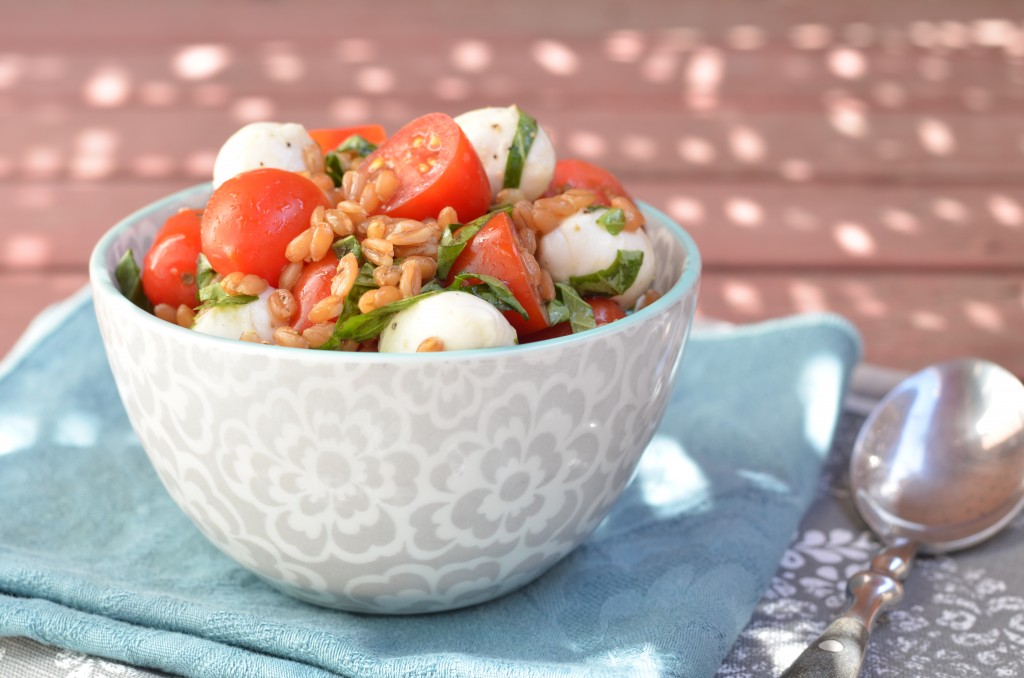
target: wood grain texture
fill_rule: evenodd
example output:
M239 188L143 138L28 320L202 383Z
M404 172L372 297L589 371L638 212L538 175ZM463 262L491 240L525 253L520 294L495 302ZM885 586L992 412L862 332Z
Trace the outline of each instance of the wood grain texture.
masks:
M614 170L635 196L663 210L692 231L707 266L700 312L740 323L820 308L844 314L861 329L869 361L904 369L967 353L999 360L1024 375L1024 216L1024 8L1013 0L822 3L810 0L746 1L606 0L481 4L458 0L390 2L386 22L375 5L350 1L129 3L121 1L21 3L0 0L0 276L10 293L0 305L0 355L9 348L34 312L85 282L85 261L98 236L120 218L160 196L207 179L217 147L241 124L259 118L301 121L312 127L375 121L393 131L410 118L436 109L454 114L479 106L517 102L551 131L560 155L588 158Z

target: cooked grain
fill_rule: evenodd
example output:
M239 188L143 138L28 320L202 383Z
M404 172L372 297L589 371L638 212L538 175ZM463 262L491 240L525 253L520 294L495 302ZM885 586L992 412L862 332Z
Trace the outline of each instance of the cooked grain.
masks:
M406 260L402 263L400 280L398 286L403 298L408 298L419 294L422 286L422 281L419 267L415 261Z
M379 266L374 269L373 274L373 278L378 287L387 286L397 286L401 279L403 270L400 266L391 265L389 266Z
M419 344L417 348L417 352L437 352L444 351L444 343L439 337L428 337Z
M282 322L289 322L297 309L297 303L292 293L288 289L280 288L272 293L268 299L268 310L275 319Z
M312 323L316 324L326 322L336 318L340 315L344 307L344 297L331 294L315 304L308 314L308 320Z
M642 214L633 202L629 199L623 196L619 196L612 199L611 203L613 208L618 208L623 211L625 218L625 225L624 230L629 231L635 231L643 227L644 221Z
M153 313L160 319L173 324L177 324L177 312L176 308L169 304L162 303L155 305Z
M302 332L302 336L309 344L311 348L318 348L327 342L330 338L334 329L334 323L318 323L307 328Z
M331 282L331 294L343 298L347 297L351 290L358 276L359 270L358 260L353 253L349 252L340 260L333 278Z
M371 238L366 238L362 243L362 251L365 258L372 263L378 266L392 265L395 252L394 245L386 240Z
M296 348L309 348L310 344L307 340L292 327L288 326L283 326L276 329L273 334L274 343L280 346L284 346Z
M283 268L279 278L278 287L284 289L291 290L301 275L303 267L302 262L291 262Z
M285 256L289 261L298 263L306 260L310 257L310 252L313 236L313 228L307 228L290 241L285 251Z
M330 250L334 239L335 233L331 226L325 221L321 221L312 228L313 232L310 243L309 257L314 262L322 260Z

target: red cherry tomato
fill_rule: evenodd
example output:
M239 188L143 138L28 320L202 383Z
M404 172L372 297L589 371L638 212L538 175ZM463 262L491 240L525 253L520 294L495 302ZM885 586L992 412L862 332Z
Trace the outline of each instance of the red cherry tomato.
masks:
M486 213L490 204L490 184L482 164L469 140L452 118L442 113L432 113L413 120L402 128L366 158L362 166L371 178L383 168L391 168L399 181L394 193L379 210L389 216L422 219L437 216L442 208L449 205L456 210L459 220L465 223Z
M282 268L289 263L284 254L287 245L296 236L309 227L311 214L318 205L329 207L329 202L320 188L299 174L279 169L265 168L242 173L227 181L214 191L203 214L201 228L202 248L214 270L223 275L237 271L260 276L276 287Z
M170 217L158 232L151 247L143 258L141 278L144 293L153 304L165 303L176 307L183 304L191 307L197 305L196 262L201 249L200 228L201 210L184 210Z
M328 128L309 130L309 134L320 146L324 154L334 150L350 136L359 135L369 142L377 146L381 145L387 138L385 130L381 125L367 125L354 127L336 128Z
M505 283L530 317L526 319L512 310L502 313L521 337L548 327L546 310L538 287L533 281L523 260L523 254L510 217L504 213L498 213L492 217L468 243L452 265L447 278L447 284L451 284L456 275L462 273L477 273L494 277Z
M581 188L593 191L597 197L597 203L610 206L612 198L619 196L630 197L614 175L605 169L586 161L573 159L563 159L557 161L553 177L544 197L558 195L572 188Z
M595 318L595 324L599 327L620 319L626 317L625 312L611 299L599 297L587 297L583 299L592 307ZM527 343L571 335L572 331L569 321L565 321L534 333L522 339L523 343Z
M326 256L319 261L306 264L292 289L293 295L297 303L297 310L293 318L295 329L301 332L312 325L308 318L309 311L320 301L331 294L331 283L336 271L339 260L333 252L328 252Z

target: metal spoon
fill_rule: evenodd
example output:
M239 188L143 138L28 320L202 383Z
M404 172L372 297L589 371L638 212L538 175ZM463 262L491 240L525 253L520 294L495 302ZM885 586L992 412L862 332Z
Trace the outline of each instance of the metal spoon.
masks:
M873 623L879 612L897 604L903 596L903 585L916 552L939 553L971 547L1001 530L1024 506L1024 385L1008 371L992 363L975 359L961 359L929 367L905 379L880 401L865 421L852 450L850 484L859 514L886 545L872 561L868 569L851 576L847 586L853 602L785 672L783 678L827 677L852 678L859 673Z

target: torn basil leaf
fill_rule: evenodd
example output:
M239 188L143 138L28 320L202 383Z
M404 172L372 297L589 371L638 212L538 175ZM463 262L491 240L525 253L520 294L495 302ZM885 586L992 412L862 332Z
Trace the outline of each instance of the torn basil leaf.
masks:
M470 222L464 226L445 229L440 240L437 257L437 267L436 276L441 279L445 279L455 261L462 252L470 240L485 226L492 217L499 213L511 214L512 206L508 205L490 212Z
M609 234L615 236L622 232L626 224L625 214L621 208L612 208L605 211L602 215L597 218L596 222L607 230Z
M422 299L441 293L444 290L432 290L418 295L391 303L364 314L353 315L337 325L330 341L337 339L339 344L342 340L364 341L378 337L394 315L410 307Z
M332 180L336 188L341 186L344 173L350 168L350 156L356 156L364 158L378 148L359 134L355 134L350 136L335 149L326 153L324 157L325 172Z
M470 293L486 301L500 311L514 311L525 319L529 320L529 315L504 282L491 276L469 272L465 272L456 276L448 289L454 291L462 291Z
M517 127L510 147L505 169L503 188L516 188L520 186L526 159L538 132L537 120L517 107L518 115Z
M336 188L342 186L342 178L346 170L339 155L333 151L329 151L324 158L324 168L325 172L332 180Z
M585 331L596 327L596 321L592 307L581 297L573 287L565 283L555 283L556 293L555 299L548 303L549 322L551 326L568 320L573 333Z
M140 308L148 312L152 312L153 306L144 293L141 281L141 271L136 261L132 250L128 249L119 261L115 270L115 277L122 293L127 299Z
M362 247L355 235L350 235L333 243L332 250L339 260L349 253L352 253L356 258L357 262L362 261Z
M582 295L603 296L614 296L621 295L633 285L641 268L644 255L642 251L634 250L618 250L614 262L606 269L582 276L574 276L569 279L569 284Z
M335 149L339 153L347 153L357 155L364 158L377 149L377 146L358 134L353 134L347 138Z
M198 290L198 298L201 303L197 309L197 313L213 307L233 305L243 305L255 301L258 297L254 295L229 295L225 292L220 284L217 273L213 268L205 255L199 254L197 261L197 267L196 278Z

